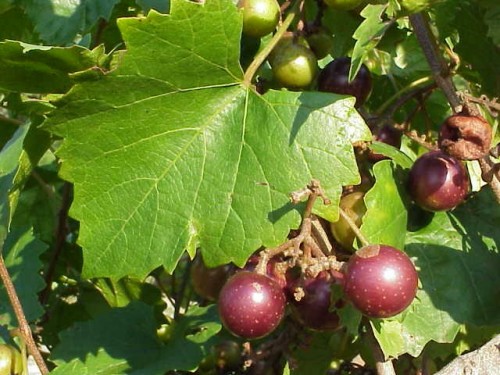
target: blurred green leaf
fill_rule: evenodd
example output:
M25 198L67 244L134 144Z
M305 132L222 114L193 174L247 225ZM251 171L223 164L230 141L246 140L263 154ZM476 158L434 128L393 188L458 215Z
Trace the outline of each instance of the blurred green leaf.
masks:
M78 35L82 35L89 31L92 26L101 18L105 20L109 18L114 5L120 0L82 0L78 1L56 0L20 0L19 2L24 8L28 16L35 26L35 30L39 33L41 39L47 44L64 46L72 43Z

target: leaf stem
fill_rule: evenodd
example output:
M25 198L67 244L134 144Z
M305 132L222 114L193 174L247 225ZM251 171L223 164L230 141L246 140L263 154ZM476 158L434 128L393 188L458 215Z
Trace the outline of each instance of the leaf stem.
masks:
M389 112L391 117L394 112L402 105L415 96L420 94L422 91L426 91L435 87L432 76L428 76L417 79L408 85L404 87L393 95L386 101L380 106L376 113L380 115L387 111ZM401 102L404 97L403 103Z
M340 206L339 208L339 212L341 217L346 221L349 226L361 243L363 247L367 246L370 244L366 238L362 233L356 224L346 212Z
M19 330L23 339L27 346L29 352L33 357L41 373L44 375L50 373L39 350L33 338L31 330L23 310L21 303L17 294L15 288L4 261L2 253L0 255L0 277L5 287L9 299L19 324Z
M291 11L279 27L273 37L267 45L256 55L254 59L248 67L244 75L243 84L248 87L251 85L252 80L258 69L263 63L285 33L292 22L296 15L296 11Z

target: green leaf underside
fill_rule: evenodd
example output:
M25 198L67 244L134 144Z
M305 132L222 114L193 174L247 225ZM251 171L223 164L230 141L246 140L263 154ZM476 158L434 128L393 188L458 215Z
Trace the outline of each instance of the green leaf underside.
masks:
M305 186L313 177L320 180L333 203L329 210L323 210L324 216L335 217L341 186L358 182L359 178L351 146L355 140L370 140L370 132L353 106L353 99L322 93L269 92L262 97L241 84L243 74L238 62L241 21L239 13L231 2L212 0L203 5L182 1L172 1L171 15L161 15L153 11L145 18L119 20L128 51L119 68L99 81L82 84L73 89L45 126L66 139L58 154L63 161L62 176L75 183L75 200L70 214L81 221L80 243L85 247L84 275L88 277L105 276L116 278L126 275L142 276L162 263L172 272L183 250L201 246L206 264L213 265L232 261L241 265L251 253L261 245L273 246L284 240L291 227L299 225L300 216L289 202L288 194Z
M38 300L38 294L43 288L45 284L39 273L42 268L42 264L39 258L41 254L46 248L46 244L40 241L34 237L31 229L23 229L17 228L11 230L7 236L3 250L4 260L14 284L17 293L22 305L26 317L30 322L34 321L42 315L43 309ZM17 320L10 304L3 302L0 306L0 324L7 325L11 328L18 327ZM7 294L3 285L0 285L0 297L1 301L8 301Z
M164 344L157 339L154 315L151 307L139 302L134 302L125 307L113 309L89 322L76 323L73 327L61 333L61 343L52 351L52 360L59 366L50 374L87 374L112 375L120 373L152 375L160 375L171 369L186 370L194 370L205 354L205 343L214 335L220 331L221 326L216 317L215 305L205 308L194 307L172 327L172 338Z
M91 51L79 46L65 47L53 47L41 46L12 41L0 42L0 64L2 71L0 78L0 88L19 92L40 93L63 93L71 87L72 83L69 74L75 72L88 69L97 64L97 56Z
M452 342L462 324L470 324L478 326L499 324L500 318L497 303L500 299L500 292L498 288L500 284L500 260L498 246L500 242L500 211L490 188L485 188L468 201L449 213L436 213L430 223L418 230L407 234L405 251L413 258L419 271L420 287L416 299L406 311L394 318L372 322L376 336L386 356L397 357L405 352L418 357L426 343L432 340L439 342Z
M405 238L408 215L405 205L404 186L397 182L402 180L400 175L402 171L396 168L392 162L388 160L383 160L378 162L374 165L373 170L376 181L372 189L367 192L364 198L367 211L363 218L363 223L360 229L370 243L383 244L393 246L399 249L403 249L405 242Z

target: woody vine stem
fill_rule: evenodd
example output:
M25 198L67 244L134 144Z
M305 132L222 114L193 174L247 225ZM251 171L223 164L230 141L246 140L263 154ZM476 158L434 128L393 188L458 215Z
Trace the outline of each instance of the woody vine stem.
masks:
M428 17L422 13L417 13L409 16L411 24L413 28L418 41L421 47L431 69L435 82L443 92L454 112L459 112L462 108L462 104L451 77L450 70L439 52L439 47L436 38L432 32L429 24ZM479 161L484 181L490 185L492 190L495 195L497 202L500 202L500 180L495 165L488 154Z

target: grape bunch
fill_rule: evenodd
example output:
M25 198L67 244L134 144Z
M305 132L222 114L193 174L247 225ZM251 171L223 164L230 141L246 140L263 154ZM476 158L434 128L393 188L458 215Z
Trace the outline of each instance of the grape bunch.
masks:
M387 319L405 312L416 298L419 284L418 271L410 258L403 250L381 243L368 243L359 231L366 213L365 195L373 186L373 164L390 157L373 149L370 141L362 147L355 148L362 184L344 188L339 205L341 215L337 221L329 223L324 220L319 220L331 245L326 253L310 244L314 239L311 233L312 205L317 198L324 198L319 185L312 181L308 188L307 203L299 230L292 231L284 244L272 249L260 249L251 256L243 268L232 267L230 272L223 271L217 282L216 291L204 292L211 278L206 270L201 277L193 276L195 290L209 300L216 301L221 322L229 333L245 340L259 340L277 331L285 332L290 325L309 331L334 331L344 328L339 312L348 306L352 307L368 319ZM446 118L438 131L433 134L433 144L408 129L408 124L399 125L389 119L371 115L365 105L372 95L374 78L367 65L358 63L358 70L350 79L353 62L350 56L332 56L334 44L331 33L321 22L322 12L321 7L315 20L300 20L293 31L285 30L278 39L272 38L285 14L276 0L241 0L238 4L243 14L243 33L248 37L273 43L264 63L272 75L266 77L265 70L255 83L255 90L262 95L270 88L295 91L313 91L353 97L354 106L365 119L373 134L373 140L388 145L397 152L412 142L418 143L415 161L403 172L407 195L405 203L431 213L452 210L466 200L472 188L464 161L480 159L488 153L492 139L491 128L483 118L466 110ZM356 0L325 0L323 6L350 12L363 2Z

